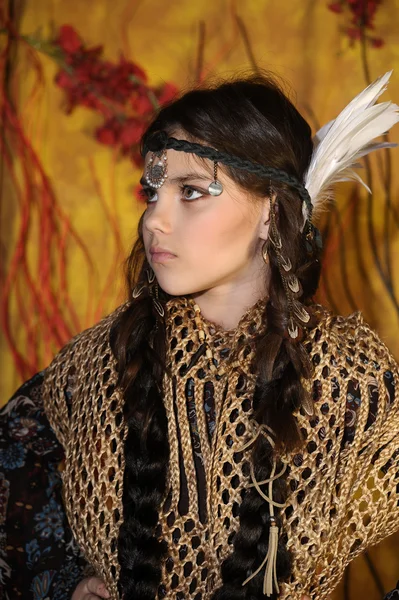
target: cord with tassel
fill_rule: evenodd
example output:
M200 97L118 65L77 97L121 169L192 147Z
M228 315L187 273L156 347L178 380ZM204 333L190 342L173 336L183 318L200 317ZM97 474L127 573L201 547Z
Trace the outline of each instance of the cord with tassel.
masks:
M277 572L277 556L279 536L279 530L274 511L275 507L280 508L284 508L285 504L276 502L273 498L273 484L275 480L282 476L288 465L284 464L280 472L276 474L276 461L274 458L270 477L258 483L255 474L252 462L250 471L252 483L249 487L254 487L258 492L269 504L270 520L268 550L265 558L259 566L241 585L244 586L265 568L263 584L263 594L269 597L273 595L275 590L278 594L280 590L278 583ZM239 450L242 451L252 445L260 434L264 435L273 449L275 444L273 440L266 430L271 431L269 427L265 425L261 425L253 439ZM263 492L260 486L268 483L268 496Z

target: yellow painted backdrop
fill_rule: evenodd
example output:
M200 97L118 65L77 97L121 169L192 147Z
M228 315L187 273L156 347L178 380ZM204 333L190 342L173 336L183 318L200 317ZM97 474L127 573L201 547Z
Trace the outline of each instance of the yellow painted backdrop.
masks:
M196 77L200 22L204 33L203 74L222 76L249 69L252 56L260 67L271 70L284 78L293 89L292 95L301 110L315 126L331 119L366 83L359 43L351 47L343 29L349 17L332 13L324 0L244 0L233 2L226 0L166 1L158 0L26 0L18 5L17 23L19 34L49 37L63 24L73 24L89 46L104 44L104 55L110 60L117 60L121 52L145 68L153 85L169 80L183 90L193 84ZM58 67L49 57L37 54L44 80L35 88L36 75L25 49L16 44L12 54L12 71L8 76L7 85L26 135L32 144L51 183L58 204L89 251L93 264L90 268L79 245L68 237L66 282L77 319L67 318L70 333L90 325L123 299L122 260L134 238L137 221L142 209L132 194L140 175L128 160L117 157L93 138L93 131L100 121L93 113L81 107L68 117L63 110L64 93L53 82ZM362 252L370 280L366 289L354 260L350 229L345 231L347 250L346 267L356 303L399 359L398 316L375 267L368 242L365 193L360 192L357 210L361 210ZM10 269L21 224L21 207L18 203L16 185L23 187L24 173L16 155L13 160L16 182L3 162L1 185L1 243L4 273ZM385 41L384 48L367 50L367 61L371 78L399 65L399 0L386 0L379 9L375 21L376 31ZM3 330L7 318L8 330L22 356L29 356L41 332L31 296L26 296L26 317L31 324L30 337L21 323L21 299L24 305L23 277L18 273L12 285L19 286L19 306L16 293L11 294L8 308L3 304ZM393 587L399 574L398 538L394 537L370 552L386 590ZM361 557L352 570L350 580L351 600L381 598ZM28 250L28 269L34 279L40 268L38 241L41 235L40 211L36 208L41 197L34 199L26 242ZM2 372L0 384L2 403L21 382L5 335L0 344ZM351 311L340 278L335 276L341 266L333 255L329 262L328 282L334 293L336 307L343 315ZM373 217L376 227L378 250L382 253L384 235L378 202L382 197L381 185L377 184L376 201ZM399 150L392 150L392 202L397 207ZM44 367L58 346L53 342L39 347L38 364L33 356L31 363ZM391 232L391 255L394 274L399 264L399 238L393 222ZM353 184L344 184L337 196L345 229L345 204L353 189ZM399 101L399 71L394 73L387 97ZM373 175L379 179L379 163L373 158ZM398 126L389 137L399 142ZM60 275L54 274L55 290ZM326 294L321 290L320 299L326 301ZM250 41L250 50L245 40L245 33ZM58 265L50 264L55 273ZM336 596L342 598L342 588ZM399 295L398 285L393 291Z

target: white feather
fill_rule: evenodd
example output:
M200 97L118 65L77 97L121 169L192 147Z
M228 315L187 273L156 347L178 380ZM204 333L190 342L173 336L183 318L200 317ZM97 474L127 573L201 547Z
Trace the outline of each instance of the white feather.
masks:
M359 166L358 159L378 149L393 147L397 145L389 142L372 142L375 138L387 133L392 126L399 121L399 106L390 102L375 104L380 95L386 90L392 71L389 71L370 85L354 98L335 119L322 127L316 134L314 138L314 149L310 165L307 171L304 184L310 195L313 206L313 212L315 216L327 207L332 198L331 186L337 182L353 180L357 180L370 191L359 175L352 169ZM307 218L306 206L304 208L304 218Z

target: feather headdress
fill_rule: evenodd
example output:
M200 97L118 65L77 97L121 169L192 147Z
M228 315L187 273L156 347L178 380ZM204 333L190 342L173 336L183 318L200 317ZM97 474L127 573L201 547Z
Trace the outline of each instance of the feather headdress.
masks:
M392 147L398 145L387 142L373 142L373 140L387 132L395 123L399 122L399 106L390 102L375 104L380 95L386 90L392 71L389 71L371 84L353 99L336 118L325 125L317 132L314 138L314 149L310 165L305 176L304 184L308 191L313 205L313 215L317 217L322 210L327 208L332 198L331 186L337 182L353 180L357 180L369 191L368 187L352 168L362 166L357 162L360 158L373 151L382 148ZM307 220L307 210L304 206L304 216Z

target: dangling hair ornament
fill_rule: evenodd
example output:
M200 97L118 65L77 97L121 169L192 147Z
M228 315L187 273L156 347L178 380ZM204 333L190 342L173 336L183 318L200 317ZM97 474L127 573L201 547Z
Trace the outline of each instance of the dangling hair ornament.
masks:
M320 129L314 139L314 149L310 164L305 177L304 186L309 195L311 202L303 202L302 209L304 218L303 229L307 251L312 254L314 245L321 251L322 245L320 233L312 222L312 217L326 209L332 198L331 186L339 181L357 180L370 192L367 186L352 168L360 166L357 162L360 158L377 149L393 147L397 145L389 142L372 142L375 138L387 132L395 123L399 122L399 107L389 101L375 105L378 98L385 91L392 72L392 70L379 78L354 98L335 119ZM296 276L291 272L291 262L284 258L281 240L272 210L270 240L274 247L284 288L287 295L289 318L287 330L290 338L294 340L301 339L302 327L310 322L310 316L305 307L294 298L303 291Z
M277 227L275 211L277 200L277 195L271 186L269 191L270 203L270 229L269 238L274 250L277 260L280 275L286 295L288 307L288 317L287 332L289 337L293 340L300 338L303 331L303 325L309 323L311 317L304 307L295 297L302 295L302 287L297 277L292 271L292 264L291 260L283 256L283 246L280 234Z
M154 271L151 269L146 269L147 283L140 283L133 289L132 296L135 300L146 290L147 290L152 299L153 305L159 316L164 317L165 312L163 306L159 300L159 288L157 280L156 280Z
M214 160L214 180L208 187L208 193L213 196L218 196L222 194L223 190L223 186L218 180L217 176L218 162Z

